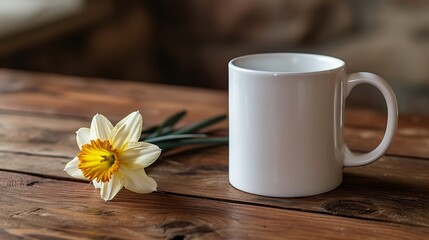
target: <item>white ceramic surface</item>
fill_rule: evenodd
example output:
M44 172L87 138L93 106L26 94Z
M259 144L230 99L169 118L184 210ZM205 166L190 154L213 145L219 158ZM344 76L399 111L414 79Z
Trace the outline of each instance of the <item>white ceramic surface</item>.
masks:
M387 83L381 78L373 74L364 72L347 75L344 62L332 57L310 54L288 53L275 53L243 56L230 61L229 66L229 181L235 188L254 194L277 197L299 197L313 195L329 191L340 185L342 181L342 170L344 166L360 166L376 160L388 149L396 130L397 120L397 105L395 95ZM378 88L386 99L388 111L388 121L385 135L378 147L369 153L358 155L352 153L343 142L343 116L345 100L353 87L362 83L371 84Z

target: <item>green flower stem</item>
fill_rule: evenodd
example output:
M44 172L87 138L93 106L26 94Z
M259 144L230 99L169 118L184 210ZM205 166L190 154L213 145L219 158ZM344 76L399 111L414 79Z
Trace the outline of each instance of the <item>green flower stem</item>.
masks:
M156 131L148 136L148 138L151 138L160 136L165 135L165 134L170 131L164 131L164 134L163 131L164 129L169 128L171 129L172 125L173 126L184 117L187 113L186 111L180 111L166 119L156 130Z
M149 134L155 132L159 127L159 125L154 125L156 126L153 126L149 128L142 131L142 134Z
M161 142L157 144L163 151L169 150L169 149L181 146L197 144L207 144L220 145L227 144L228 142L228 137L225 137L221 138L213 138L193 139L183 139L171 141L167 141Z
M203 128L207 127L223 120L227 117L224 113L223 115L219 115L202 121L197 123L186 126L178 130L173 132L173 134L179 134L194 133Z
M228 143L228 137L218 138L210 138L205 134L199 134L198 131L202 129L217 123L227 118L225 114L212 117L196 123L188 125L179 129L174 130L174 125L182 119L187 113L186 111L179 111L166 119L162 124L153 126L143 131L139 140L142 141L155 144L165 151L172 148L186 145L197 144L209 144L220 145Z
M152 138L145 139L142 141L149 143L156 143L165 141L170 140L186 139L193 138L198 139L207 137L207 135L203 134L183 134L179 135L171 135L163 136Z

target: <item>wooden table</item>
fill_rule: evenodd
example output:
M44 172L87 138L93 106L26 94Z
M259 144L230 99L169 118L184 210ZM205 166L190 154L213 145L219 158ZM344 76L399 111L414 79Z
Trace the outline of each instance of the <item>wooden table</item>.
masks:
M75 131L81 127L89 127L91 117L96 113L102 113L115 122L134 110L140 110L144 118L146 127L158 123L166 117L182 109L188 110L189 116L184 120L184 124L214 115L227 112L227 92L190 88L70 77L5 70L0 70L0 239L148 239L152 238L171 239L297 239L429 239L429 117L400 116L398 133L388 153L378 161L368 166L344 169L344 183L335 190L328 193L306 198L270 198L248 194L235 189L228 184L228 147L224 146L176 152L164 154L158 163L148 168L148 172L158 183L158 192L142 195L122 190L113 201L105 202L101 199L97 190L87 183L70 178L62 169L77 153L78 149L75 142ZM346 124L345 137L351 149L358 151L368 151L378 143L383 135L386 118L384 114L362 110L352 110L348 108L345 119ZM217 128L227 134L227 125L220 124Z

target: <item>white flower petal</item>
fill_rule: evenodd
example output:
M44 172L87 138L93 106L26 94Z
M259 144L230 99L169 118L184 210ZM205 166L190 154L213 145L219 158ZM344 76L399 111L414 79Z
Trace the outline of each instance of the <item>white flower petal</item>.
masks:
M96 114L93 118L91 124L90 130L90 134L91 140L94 140L99 139L103 141L104 140L108 140L110 135L111 130L113 129L113 125L111 123L107 118L100 114Z
M80 169L78 168L79 160L76 156L75 158L68 163L67 164L65 167L64 171L66 171L70 176L81 179L86 179Z
M157 185L157 184L154 180L154 179L146 175L144 168L134 169L129 169L129 168L125 166L121 166L119 170L124 179L124 187L129 190L138 193L149 193L155 191L156 191Z
M131 169L141 168L145 168L152 164L159 156L162 150L157 146L153 144L142 142L137 142L135 143L129 143L126 149L119 153L119 158L122 164L126 166Z
M122 181L120 174L114 173L108 182L106 182L102 183L100 194L103 200L104 199L106 201L112 200L114 196L121 190L123 186Z
M97 182L95 178L92 182L95 188L100 189L102 186L102 182Z
M141 114L137 111L130 114L119 122L112 130L110 136L110 142L114 149L120 150L125 147L127 142L137 142L140 138L142 127L142 118Z
M79 147L80 150L82 147L82 145L90 143L90 129L88 128L80 128L76 133L76 140Z

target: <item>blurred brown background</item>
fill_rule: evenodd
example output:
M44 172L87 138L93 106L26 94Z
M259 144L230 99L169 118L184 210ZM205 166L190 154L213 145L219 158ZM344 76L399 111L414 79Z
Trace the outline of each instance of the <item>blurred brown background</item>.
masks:
M227 88L227 61L239 55L264 52L312 52L336 56L346 61L349 72L368 71L381 75L393 86L398 98L400 112L429 114L429 0L307 0L303 1L283 0L193 0L171 1L59 0L0 0L0 67L83 76L97 77L225 89ZM352 93L348 104L383 109L384 104L378 92L371 87L362 86Z

